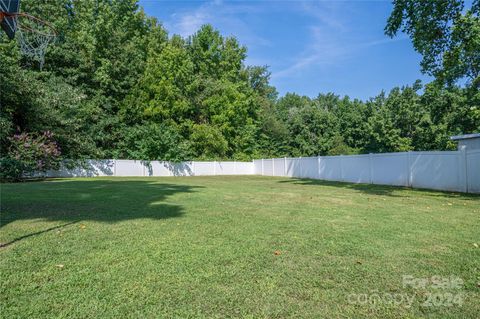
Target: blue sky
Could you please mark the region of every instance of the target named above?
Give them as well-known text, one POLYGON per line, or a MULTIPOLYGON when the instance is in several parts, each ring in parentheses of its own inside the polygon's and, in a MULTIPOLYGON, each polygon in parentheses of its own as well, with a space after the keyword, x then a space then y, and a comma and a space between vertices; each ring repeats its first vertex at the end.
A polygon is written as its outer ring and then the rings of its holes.
POLYGON ((402 33, 392 40, 383 34, 383 30, 392 7, 391 1, 177 1, 139 0, 147 14, 158 18, 171 34, 179 34, 186 37, 192 34, 203 24, 210 23, 224 35, 237 37, 240 43, 248 47, 247 65, 268 65, 272 74, 271 81, 282 97, 287 91, 314 97, 321 93, 333 92, 337 94, 363 99, 377 95, 382 89, 388 91, 394 87, 411 84, 417 79, 428 82, 429 78, 421 74, 419 64, 421 57, 414 51, 410 39, 402 33))

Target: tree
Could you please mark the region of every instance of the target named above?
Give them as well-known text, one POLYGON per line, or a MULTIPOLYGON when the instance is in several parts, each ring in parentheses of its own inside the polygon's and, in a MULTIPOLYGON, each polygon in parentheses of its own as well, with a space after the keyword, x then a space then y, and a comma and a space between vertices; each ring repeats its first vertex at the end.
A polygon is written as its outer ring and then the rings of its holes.
POLYGON ((121 113, 124 119, 128 122, 137 122, 147 119, 157 122, 167 119, 171 119, 179 121, 189 117, 193 112, 192 107, 188 100, 187 90, 190 82, 193 76, 193 65, 181 39, 174 38, 165 45, 160 52, 152 52, 147 61, 145 70, 132 94, 128 97, 122 105, 121 113))
POLYGON ((463 0, 393 0, 394 7, 385 27, 385 33, 391 37, 395 36, 399 31, 403 31, 411 37, 414 47, 423 57, 421 64, 422 71, 433 76, 441 83, 453 84, 457 80, 466 78, 469 84, 476 87, 480 87, 480 0, 473 0, 471 7, 466 9, 463 0))
POLYGON ((210 125, 204 124, 199 124, 192 127, 193 131, 191 137, 192 146, 195 158, 202 160, 210 159, 221 159, 225 157, 227 150, 228 144, 218 128, 210 125))
POLYGON ((449 149, 453 146, 448 140, 449 135, 480 131, 480 91, 478 87, 478 22, 479 0, 466 10, 462 1, 447 0, 433 1, 396 0, 386 31, 392 37, 401 29, 411 35, 416 49, 424 55, 424 71, 436 76, 438 81, 426 85, 422 94, 420 83, 391 90, 365 102, 332 93, 320 94, 314 99, 289 92, 279 99, 276 89, 270 85, 270 73, 267 66, 246 66, 247 49, 234 37, 225 37, 211 25, 205 25, 187 39, 177 35, 169 36, 160 23, 145 15, 137 0, 22 0, 22 9, 51 22, 59 34, 56 43, 48 48, 43 72, 35 63, 20 55, 17 43, 0 36, 0 150, 4 159, 12 158, 14 135, 40 136, 46 131, 52 132, 64 158, 124 158, 149 160, 228 159, 248 160, 261 157, 325 155, 413 150, 449 149), (469 78, 469 85, 462 88, 454 82, 464 77, 469 78))
POLYGON ((178 128, 175 124, 166 122, 160 124, 152 123, 141 125, 128 126, 122 129, 123 135, 117 149, 117 158, 126 158, 133 159, 154 160, 179 161, 189 160, 192 156, 189 152, 189 143, 181 135, 178 128))
POLYGON ((60 150, 51 132, 47 131, 37 135, 25 133, 17 134, 10 138, 11 144, 9 152, 9 156, 0 159, 0 180, 11 180, 16 181, 24 178, 31 177, 38 173, 53 169, 54 170, 60 168, 60 150))

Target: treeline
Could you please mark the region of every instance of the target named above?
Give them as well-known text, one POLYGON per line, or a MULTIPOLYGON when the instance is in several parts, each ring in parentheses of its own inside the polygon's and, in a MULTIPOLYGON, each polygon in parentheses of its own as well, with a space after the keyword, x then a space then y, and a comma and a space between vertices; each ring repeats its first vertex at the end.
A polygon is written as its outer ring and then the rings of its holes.
POLYGON ((478 131, 480 127, 480 95, 477 89, 455 87, 441 88, 433 84, 424 86, 423 93, 419 93, 422 87, 419 81, 410 86, 392 89, 389 94, 381 93, 365 102, 338 96, 334 94, 321 94, 313 99, 292 94, 288 94, 277 101, 268 121, 271 129, 268 134, 276 147, 273 155, 286 154, 297 156, 350 154, 405 151, 414 150, 444 150, 453 149, 456 145, 449 140, 450 135, 478 131))
POLYGON ((383 93, 367 101, 354 100, 328 93, 312 99, 291 93, 279 98, 275 88, 270 85, 268 68, 263 66, 246 66, 247 49, 233 37, 224 37, 211 26, 205 25, 190 37, 170 36, 161 24, 146 15, 135 0, 52 0, 44 1, 22 0, 23 11, 48 19, 60 33, 56 43, 49 48, 42 71, 38 69, 38 64, 21 56, 16 42, 0 38, 0 101, 1 157, 20 157, 19 141, 33 141, 43 136, 55 140, 63 158, 108 158, 181 160, 192 159, 227 159, 248 160, 254 158, 281 156, 299 156, 418 150, 445 150, 454 147, 447 139, 450 135, 480 131, 480 95, 476 87, 441 86, 433 83, 422 88, 420 83, 383 93))

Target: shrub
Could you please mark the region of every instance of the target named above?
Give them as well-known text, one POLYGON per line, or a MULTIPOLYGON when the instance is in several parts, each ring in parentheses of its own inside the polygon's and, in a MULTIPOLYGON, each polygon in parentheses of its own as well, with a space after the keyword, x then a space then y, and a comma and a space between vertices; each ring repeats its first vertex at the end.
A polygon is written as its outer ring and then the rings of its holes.
POLYGON ((17 181, 23 178, 34 177, 36 173, 42 173, 52 169, 58 169, 61 161, 60 155, 61 155, 60 149, 53 138, 53 135, 49 130, 40 135, 25 133, 17 134, 9 138, 10 146, 8 155, 0 160, 1 172, 0 176, 2 180, 10 180, 17 181))
POLYGON ((4 158, 0 158, 0 178, 2 181, 5 180, 14 180, 12 181, 20 180, 22 176, 24 170, 23 167, 22 162, 9 157, 2 157, 4 158))
POLYGON ((351 147, 346 144, 343 137, 339 135, 335 135, 331 140, 332 147, 327 151, 327 155, 347 155, 360 154, 360 150, 356 148, 351 147))
POLYGON ((200 124, 192 126, 192 133, 190 138, 192 142, 193 146, 193 150, 197 159, 219 159, 226 157, 226 153, 228 149, 228 143, 218 128, 212 125, 204 124, 200 124))

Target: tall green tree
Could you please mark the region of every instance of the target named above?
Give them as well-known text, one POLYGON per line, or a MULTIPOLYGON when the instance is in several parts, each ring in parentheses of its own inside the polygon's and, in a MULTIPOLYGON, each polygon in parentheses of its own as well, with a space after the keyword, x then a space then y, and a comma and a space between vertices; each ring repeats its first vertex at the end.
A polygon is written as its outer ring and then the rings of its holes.
POLYGON ((400 31, 404 32, 410 36, 414 47, 423 57, 421 65, 424 72, 435 77, 441 83, 453 84, 457 80, 466 78, 469 84, 480 88, 480 0, 473 0, 470 7, 466 8, 463 0, 393 0, 394 7, 385 27, 385 33, 393 38, 400 31))
POLYGON ((291 92, 280 98, 271 84, 268 66, 246 66, 247 49, 233 37, 225 37, 211 25, 205 25, 188 38, 168 34, 159 22, 145 15, 137 0, 22 0, 23 10, 51 22, 58 32, 58 39, 47 51, 44 69, 40 72, 37 63, 21 56, 17 43, 0 36, 0 149, 3 157, 9 155, 13 134, 41 136, 42 132, 51 131, 65 158, 126 158, 152 160, 223 159, 248 160, 261 157, 327 155, 414 150, 450 149, 454 146, 448 139, 449 135, 480 131, 480 94, 478 88, 478 0, 467 9, 460 0, 422 1, 396 0, 386 31, 391 36, 402 30, 411 35, 416 49, 425 56, 422 64, 424 71, 436 76, 438 81, 422 87, 419 82, 383 93, 365 102, 327 92, 311 99, 291 92), (468 77, 468 86, 457 86, 454 82, 468 77))

